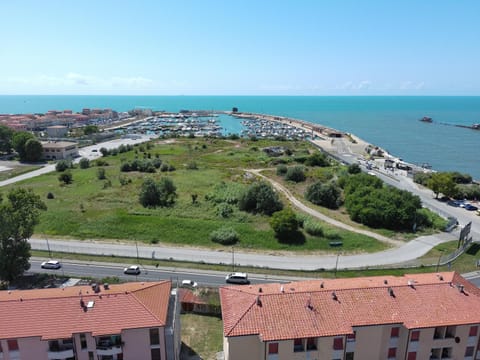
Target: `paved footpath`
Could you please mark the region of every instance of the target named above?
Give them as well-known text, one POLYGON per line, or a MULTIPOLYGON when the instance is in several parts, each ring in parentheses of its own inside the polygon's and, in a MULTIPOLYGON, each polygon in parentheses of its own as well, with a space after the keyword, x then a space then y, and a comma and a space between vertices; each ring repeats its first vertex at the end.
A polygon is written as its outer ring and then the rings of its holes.
POLYGON ((48 244, 46 238, 33 238, 29 240, 33 249, 40 250, 48 250, 48 245, 51 251, 111 256, 118 256, 136 258, 138 249, 138 257, 145 258, 211 263, 209 264, 233 264, 238 265, 292 270, 345 269, 361 268, 390 265, 408 262, 422 256, 435 246, 444 242, 458 239, 453 234, 443 233, 432 236, 423 236, 410 241, 399 247, 375 253, 342 256, 340 251, 337 255, 310 255, 277 253, 273 252, 267 253, 243 252, 231 247, 224 250, 210 250, 186 247, 177 247, 159 244, 150 246, 142 244, 115 242, 79 240, 66 240, 48 239, 48 244))

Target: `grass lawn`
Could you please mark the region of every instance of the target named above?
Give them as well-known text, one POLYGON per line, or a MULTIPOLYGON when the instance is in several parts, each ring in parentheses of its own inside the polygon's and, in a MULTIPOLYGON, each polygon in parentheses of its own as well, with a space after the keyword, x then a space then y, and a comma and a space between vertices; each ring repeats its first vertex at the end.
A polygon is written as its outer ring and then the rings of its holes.
POLYGON ((181 314, 181 327, 182 353, 192 356, 197 354, 201 359, 210 360, 215 360, 217 352, 223 351, 223 325, 222 320, 218 317, 193 314, 181 314))
MULTIPOLYGON (((312 146, 305 141, 233 140, 201 138, 189 139, 182 138, 167 142, 159 140, 149 145, 144 144, 135 146, 134 150, 101 158, 108 163, 104 167, 106 179, 98 179, 98 167, 93 163, 89 169, 72 168, 73 184, 61 185, 58 179, 59 172, 55 172, 31 179, 15 186, 22 185, 30 187, 47 203, 48 210, 42 213, 40 221, 35 230, 39 236, 68 237, 83 239, 121 239, 141 241, 147 243, 163 243, 219 247, 210 241, 210 233, 224 226, 232 227, 240 236, 239 248, 254 250, 281 250, 303 252, 331 252, 329 241, 343 241, 342 253, 374 252, 386 249, 387 245, 369 237, 339 229, 323 223, 324 236, 318 237, 305 234, 305 242, 300 245, 278 243, 270 226, 268 217, 241 212, 234 204, 232 214, 226 219, 217 214, 217 205, 205 198, 217 184, 234 182, 246 187, 253 179, 245 175, 243 168, 274 168, 279 161, 294 163, 295 155, 304 155, 313 150, 312 146), (170 177, 177 188, 178 197, 173 207, 149 209, 141 206, 138 199, 141 185, 147 176, 157 180, 164 176, 170 177), (158 159, 174 167, 176 171, 162 172, 158 170, 152 174, 120 171, 121 163, 136 160, 158 159), (268 146, 280 146, 288 148, 293 155, 281 159, 268 156, 262 149, 268 146), (48 192, 54 194, 54 199, 47 199, 48 192), (196 169, 191 169, 192 162, 196 164, 196 169), (192 202, 194 196, 198 201, 192 202)), ((317 178, 329 178, 344 168, 336 167, 311 170, 317 178)), ((346 215, 340 211, 328 214, 345 220, 346 215)), ((299 190, 298 197, 302 198, 304 193, 299 190)))

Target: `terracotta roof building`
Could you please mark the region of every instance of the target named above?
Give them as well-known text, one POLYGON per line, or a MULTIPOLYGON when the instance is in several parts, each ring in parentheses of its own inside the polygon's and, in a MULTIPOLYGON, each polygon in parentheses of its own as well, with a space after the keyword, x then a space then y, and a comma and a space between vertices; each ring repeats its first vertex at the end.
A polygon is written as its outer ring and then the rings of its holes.
POLYGON ((180 348, 179 307, 175 296, 171 294, 171 281, 97 286, 85 286, 51 289, 0 291, 0 359, 5 360, 21 359, 26 360, 68 359, 88 360, 151 359, 176 359, 180 348))
POLYGON ((479 359, 480 290, 456 272, 406 275, 402 277, 386 276, 345 279, 300 281, 286 284, 269 284, 221 287, 220 292, 223 320, 224 348, 225 360, 248 359, 284 360, 291 359, 343 359, 347 360, 398 359, 406 360, 435 359, 479 359))

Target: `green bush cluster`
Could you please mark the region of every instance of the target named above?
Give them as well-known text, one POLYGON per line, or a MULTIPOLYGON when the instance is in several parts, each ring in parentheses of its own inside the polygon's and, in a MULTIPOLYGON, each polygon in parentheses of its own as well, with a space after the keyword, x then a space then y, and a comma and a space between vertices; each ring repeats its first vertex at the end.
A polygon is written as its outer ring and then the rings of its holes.
POLYGON ((236 244, 239 240, 239 236, 238 234, 233 228, 229 227, 223 227, 221 228, 216 230, 212 232, 211 231, 210 237, 211 241, 224 245, 232 245, 236 244))

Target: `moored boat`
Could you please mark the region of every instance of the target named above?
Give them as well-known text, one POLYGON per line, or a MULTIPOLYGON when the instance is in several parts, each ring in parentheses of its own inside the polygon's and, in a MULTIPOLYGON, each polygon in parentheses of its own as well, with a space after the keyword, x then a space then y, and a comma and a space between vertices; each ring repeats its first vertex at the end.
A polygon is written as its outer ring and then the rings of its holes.
POLYGON ((431 117, 425 116, 424 117, 420 119, 420 121, 429 123, 433 122, 433 119, 431 117))

